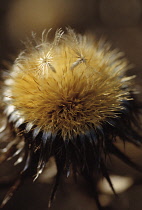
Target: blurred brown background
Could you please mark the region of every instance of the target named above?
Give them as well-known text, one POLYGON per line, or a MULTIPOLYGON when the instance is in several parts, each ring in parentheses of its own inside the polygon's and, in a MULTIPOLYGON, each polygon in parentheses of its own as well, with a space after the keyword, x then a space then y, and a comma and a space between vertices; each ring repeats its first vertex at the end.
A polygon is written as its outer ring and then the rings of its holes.
MULTIPOLYGON (((70 26, 80 33, 90 33, 94 36, 101 37, 106 37, 113 45, 113 47, 118 48, 124 52, 130 63, 134 64, 134 68, 127 73, 137 75, 136 82, 136 86, 138 90, 142 90, 142 0, 0 0, 0 65, 2 70, 4 67, 4 60, 10 60, 15 57, 23 47, 21 41, 26 39, 31 33, 33 31, 39 34, 45 29, 53 28, 54 31, 62 26, 63 30, 66 26, 70 26)), ((123 176, 117 182, 121 184, 124 177, 131 177, 135 185, 131 184, 129 188, 119 194, 119 198, 115 198, 110 194, 102 189, 102 195, 100 198, 106 210, 142 210, 142 174, 136 172, 113 157, 108 166, 110 173, 123 176)), ((50 210, 92 210, 96 209, 94 201, 89 195, 89 192, 84 182, 80 180, 77 186, 73 184, 71 179, 64 179, 61 183, 57 193, 56 200, 50 210)), ((46 210, 51 184, 38 181, 33 184, 30 180, 25 182, 23 186, 18 191, 13 198, 4 208, 4 210, 46 210)), ((15 176, 14 172, 15 168, 11 168, 7 162, 1 169, 0 176, 0 196, 1 200, 10 183, 9 175, 15 176)), ((142 148, 136 148, 131 145, 126 145, 126 151, 132 159, 134 161, 141 165, 142 155, 142 148)), ((141 99, 142 93, 137 96, 141 99)), ((124 148, 120 143, 120 147, 124 148)))

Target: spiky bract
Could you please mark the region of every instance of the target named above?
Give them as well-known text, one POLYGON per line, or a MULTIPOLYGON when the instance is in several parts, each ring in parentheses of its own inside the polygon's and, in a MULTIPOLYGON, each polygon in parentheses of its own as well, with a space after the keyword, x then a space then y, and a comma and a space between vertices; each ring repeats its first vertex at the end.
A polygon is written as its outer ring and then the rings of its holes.
MULTIPOLYGON (((60 29, 56 32, 54 41, 50 43, 44 33, 41 42, 36 42, 35 46, 29 42, 25 51, 20 54, 4 82, 3 95, 3 107, 5 115, 8 119, 8 123, 13 126, 16 132, 20 132, 25 141, 25 145, 22 144, 20 152, 24 150, 26 160, 21 179, 28 174, 32 174, 37 178, 44 168, 46 163, 52 155, 55 157, 58 171, 55 185, 51 197, 51 201, 53 199, 61 173, 65 171, 69 174, 71 167, 75 174, 78 172, 83 175, 90 185, 94 194, 98 206, 100 206, 97 196, 96 183, 98 179, 96 175, 101 174, 106 178, 113 190, 114 190, 108 175, 104 159, 104 154, 112 153, 122 159, 123 161, 139 170, 139 167, 133 163, 122 153, 117 148, 114 143, 118 136, 124 141, 129 141, 136 144, 141 143, 140 137, 132 127, 136 122, 138 107, 135 102, 133 95, 132 84, 132 77, 126 77, 125 72, 129 67, 126 59, 116 50, 110 50, 110 45, 102 41, 95 41, 90 37, 76 35, 73 30, 69 29, 65 35, 60 29), (93 177, 95 171, 95 179, 93 177)), ((5 157, 9 157, 14 152, 9 152, 5 157)), ((15 145, 19 144, 20 139, 15 145)))

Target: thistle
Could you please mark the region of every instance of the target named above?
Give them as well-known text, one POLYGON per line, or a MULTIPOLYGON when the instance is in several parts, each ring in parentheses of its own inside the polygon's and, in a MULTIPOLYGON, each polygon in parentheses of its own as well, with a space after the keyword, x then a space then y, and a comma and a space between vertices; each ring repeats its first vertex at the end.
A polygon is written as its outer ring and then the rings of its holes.
POLYGON ((57 30, 53 42, 48 41, 48 36, 43 32, 41 40, 29 41, 26 45, 26 49, 18 57, 9 71, 4 76, 2 92, 2 101, 3 119, 6 124, 2 123, 1 136, 3 137, 1 141, 9 142, 1 155, 1 162, 13 156, 17 156, 16 164, 24 161, 25 165, 21 173, 3 201, 2 206, 8 201, 23 179, 31 175, 35 181, 41 173, 50 157, 54 156, 57 167, 57 172, 55 184, 49 200, 49 207, 54 197, 59 183, 60 177, 64 171, 68 177, 71 170, 75 176, 82 175, 87 182, 91 189, 99 209, 102 209, 98 198, 97 183, 99 177, 104 176, 115 193, 113 186, 109 177, 105 160, 108 154, 113 154, 129 165, 140 171, 142 170, 114 145, 118 138, 124 142, 128 141, 137 145, 141 145, 141 138, 134 128, 138 126, 137 118, 140 106, 135 99, 135 92, 133 88, 133 80, 134 76, 129 77, 124 74, 130 67, 128 62, 118 50, 111 50, 110 45, 102 40, 96 41, 90 37, 78 35, 71 29, 67 29, 66 35, 62 30, 57 30), (9 139, 10 134, 13 140, 9 139))

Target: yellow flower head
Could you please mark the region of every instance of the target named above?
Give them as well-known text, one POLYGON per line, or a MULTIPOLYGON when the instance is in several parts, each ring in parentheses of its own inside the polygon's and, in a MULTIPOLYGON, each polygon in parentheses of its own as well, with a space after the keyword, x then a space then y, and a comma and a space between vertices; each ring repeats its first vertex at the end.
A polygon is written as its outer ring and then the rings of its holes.
POLYGON ((130 78, 124 76, 124 72, 128 68, 127 61, 121 58, 123 55, 115 50, 111 51, 109 44, 105 44, 103 41, 97 42, 89 37, 78 35, 75 34, 73 30, 69 29, 67 34, 63 34, 61 30, 56 31, 54 42, 49 42, 48 39, 43 37, 41 43, 35 46, 27 46, 27 50, 20 54, 12 68, 10 75, 11 80, 14 81, 6 88, 11 92, 7 97, 7 90, 4 96, 9 98, 7 105, 12 105, 14 110, 18 111, 19 118, 24 120, 21 122, 30 123, 36 126, 38 130, 41 130, 54 133, 60 132, 61 136, 65 139, 87 132, 87 131, 100 125, 110 117, 115 118, 119 111, 123 109, 122 102, 130 99, 128 90, 122 87, 128 86, 130 78))

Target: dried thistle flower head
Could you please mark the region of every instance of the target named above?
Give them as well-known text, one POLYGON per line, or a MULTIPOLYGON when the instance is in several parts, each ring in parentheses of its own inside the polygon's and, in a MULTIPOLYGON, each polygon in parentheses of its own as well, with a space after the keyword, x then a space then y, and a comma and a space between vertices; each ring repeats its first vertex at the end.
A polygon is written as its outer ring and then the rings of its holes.
MULTIPOLYGON (((52 201, 62 172, 66 171, 68 176, 71 170, 82 175, 92 187, 98 207, 100 206, 97 196, 96 184, 99 174, 102 174, 107 180, 114 192, 105 164, 104 155, 112 153, 120 158, 125 162, 139 170, 139 167, 130 161, 128 157, 121 153, 114 143, 117 137, 125 141, 129 141, 136 144, 141 143, 140 137, 133 128, 133 124, 135 124, 138 108, 135 102, 132 85, 133 77, 128 77, 124 75, 129 66, 127 60, 123 58, 123 54, 115 50, 110 50, 110 45, 101 40, 97 42, 90 37, 78 35, 71 29, 67 29, 67 33, 65 35, 62 30, 56 30, 55 38, 52 42, 48 42, 48 38, 44 32, 41 41, 35 41, 35 45, 31 42, 27 43, 26 50, 19 55, 5 79, 4 84, 2 97, 4 114, 8 122, 13 128, 13 132, 22 134, 21 138, 17 137, 10 144, 15 146, 16 154, 19 154, 18 163, 25 159, 25 166, 19 180, 30 174, 36 179, 42 172, 46 163, 52 155, 55 157, 58 172, 57 173, 56 182, 52 192, 50 201, 52 201)), ((5 159, 15 154, 8 145, 6 150, 5 159)), ((7 195, 2 205, 11 197, 12 193, 7 195)), ((5 129, 1 130, 4 134, 5 129)))

